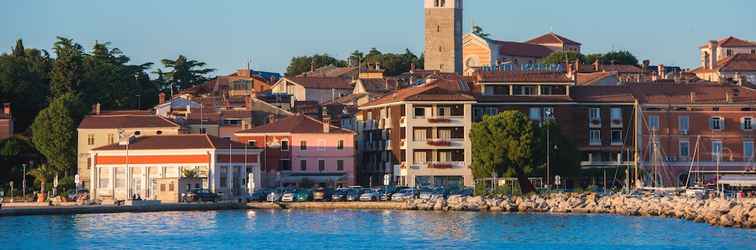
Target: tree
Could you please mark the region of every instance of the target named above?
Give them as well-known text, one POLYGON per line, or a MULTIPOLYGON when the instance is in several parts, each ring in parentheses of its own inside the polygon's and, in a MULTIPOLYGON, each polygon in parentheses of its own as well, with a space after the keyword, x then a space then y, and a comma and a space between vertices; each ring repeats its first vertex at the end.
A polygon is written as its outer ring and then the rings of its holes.
POLYGON ((19 183, 22 171, 21 169, 21 165, 30 161, 30 160, 39 161, 40 157, 37 151, 28 139, 20 136, 15 136, 0 142, 0 167, 0 183, 6 183, 9 181, 15 181, 19 183))
POLYGON ((327 54, 318 54, 311 56, 304 56, 296 57, 292 58, 287 70, 286 76, 294 76, 299 75, 303 73, 311 71, 311 69, 316 69, 322 67, 331 65, 339 67, 343 67, 347 66, 347 62, 332 57, 327 54))
POLYGON ((40 182, 40 197, 46 197, 47 188, 46 187, 46 183, 60 173, 58 171, 55 167, 53 167, 47 164, 41 164, 36 168, 32 170, 27 174, 35 178, 35 180, 40 182))
POLYGON ((21 49, 23 44, 20 39, 13 50, 13 54, 8 55, 6 54, 0 55, 0 102, 10 102, 12 105, 15 131, 25 132, 38 112, 46 106, 50 85, 50 78, 51 60, 46 51, 42 51, 35 49, 21 49))
POLYGON ((51 75, 51 93, 53 98, 57 98, 66 94, 78 91, 82 80, 82 71, 84 56, 82 47, 71 39, 62 37, 58 37, 53 49, 56 54, 56 58, 53 64, 51 75))
POLYGON ((586 58, 582 54, 574 52, 555 52, 545 58, 541 60, 541 63, 546 64, 563 64, 566 62, 573 62, 577 60, 581 60, 580 61, 585 63, 586 62, 586 58))
MULTIPOLYGON (((565 177, 577 177, 580 173, 580 167, 581 155, 575 143, 572 139, 565 136, 561 127, 555 120, 547 120, 537 129, 538 142, 536 156, 549 154, 550 160, 549 173, 551 182, 553 183, 553 176, 558 175, 565 177), (549 137, 547 141, 547 136, 549 137)), ((546 157, 536 157, 536 165, 541 166, 535 170, 545 174, 546 157)))
POLYGON ((613 51, 602 55, 601 60, 603 63, 607 64, 630 65, 638 65, 638 60, 633 54, 628 51, 613 51))
POLYGON ((53 100, 50 105, 39 113, 32 125, 33 138, 32 142, 42 155, 44 155, 48 163, 60 173, 67 175, 75 173, 77 142, 76 132, 79 123, 86 113, 87 106, 82 103, 79 96, 69 93, 53 100))
POLYGON ((364 67, 371 65, 379 64, 381 68, 385 70, 384 73, 388 76, 396 76, 409 71, 413 64, 417 67, 422 64, 421 59, 414 54, 409 49, 405 49, 404 53, 400 54, 396 53, 384 53, 374 48, 369 51, 361 65, 364 67))
POLYGON ((208 80, 207 75, 215 71, 215 69, 205 68, 207 63, 195 60, 191 60, 180 54, 176 60, 163 59, 161 62, 165 67, 171 69, 170 71, 164 73, 164 76, 170 86, 160 86, 164 89, 175 89, 180 90, 204 83, 208 80))
POLYGON ((603 55, 599 53, 593 53, 591 54, 585 55, 586 63, 593 63, 597 61, 598 60, 601 64, 602 62, 602 57, 603 55))
MULTIPOLYGON (((140 65, 132 65, 128 64, 130 60, 119 48, 110 48, 110 43, 98 43, 94 45, 91 55, 86 56, 83 66, 83 101, 88 104, 101 103, 105 108, 114 109, 140 108, 147 106, 142 104, 152 104, 151 102, 141 103, 141 97, 157 96, 159 91, 157 86, 150 79, 146 72, 152 64, 148 63, 140 65)), ((143 98, 147 100, 153 100, 156 98, 143 98)))
POLYGON ((498 176, 512 176, 517 177, 522 193, 528 193, 534 190, 526 175, 526 169, 533 169, 535 165, 534 154, 537 143, 536 133, 533 123, 522 113, 518 111, 506 111, 494 116, 485 116, 481 122, 474 124, 470 134, 472 143, 473 155, 472 171, 475 178, 493 177, 494 173, 498 176))
POLYGON ((484 38, 488 38, 490 35, 489 33, 485 33, 483 30, 483 28, 477 25, 474 25, 472 29, 473 29, 472 33, 480 37, 484 38))

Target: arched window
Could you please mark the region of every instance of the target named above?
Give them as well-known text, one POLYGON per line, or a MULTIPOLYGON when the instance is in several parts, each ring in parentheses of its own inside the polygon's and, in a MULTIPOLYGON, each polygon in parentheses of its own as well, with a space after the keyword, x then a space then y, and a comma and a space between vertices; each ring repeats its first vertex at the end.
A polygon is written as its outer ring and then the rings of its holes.
POLYGON ((441 4, 440 7, 445 7, 445 0, 441 0, 441 4))
POLYGON ((435 0, 435 5, 433 6, 438 7, 439 7, 439 0, 435 0))

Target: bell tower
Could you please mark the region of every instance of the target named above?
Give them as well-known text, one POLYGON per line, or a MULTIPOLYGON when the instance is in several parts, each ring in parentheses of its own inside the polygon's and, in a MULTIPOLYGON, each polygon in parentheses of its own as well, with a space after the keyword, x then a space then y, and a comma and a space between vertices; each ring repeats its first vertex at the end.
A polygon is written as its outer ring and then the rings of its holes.
POLYGON ((437 70, 447 73, 455 73, 462 74, 463 66, 462 67, 463 5, 463 0, 424 0, 425 16, 425 45, 424 52, 425 60, 424 65, 426 70, 437 70))

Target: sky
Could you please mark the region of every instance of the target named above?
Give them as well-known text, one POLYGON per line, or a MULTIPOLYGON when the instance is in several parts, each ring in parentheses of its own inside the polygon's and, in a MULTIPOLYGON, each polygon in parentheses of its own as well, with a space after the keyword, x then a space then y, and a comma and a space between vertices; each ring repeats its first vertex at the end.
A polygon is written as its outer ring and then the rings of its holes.
MULTIPOLYGON (((26 47, 49 49, 57 36, 70 37, 89 50, 96 41, 109 42, 132 58, 133 63, 158 62, 164 58, 174 59, 180 54, 205 62, 219 74, 227 74, 246 66, 251 57, 253 69, 283 72, 293 56, 327 53, 338 58, 345 58, 354 50, 366 51, 374 47, 385 52, 400 52, 407 48, 419 55, 423 47, 423 0, 212 0, 134 0, 124 1, 102 0, 0 0, 0 51, 10 51, 17 38, 22 38, 26 47)), ((524 41, 551 31, 582 43, 584 53, 629 50, 641 60, 650 59, 653 64, 677 65, 688 69, 699 65, 699 47, 709 40, 730 36, 756 41, 756 0, 643 0, 621 1, 592 0, 554 1, 465 0, 464 26, 467 33, 475 23, 498 40, 524 41)))

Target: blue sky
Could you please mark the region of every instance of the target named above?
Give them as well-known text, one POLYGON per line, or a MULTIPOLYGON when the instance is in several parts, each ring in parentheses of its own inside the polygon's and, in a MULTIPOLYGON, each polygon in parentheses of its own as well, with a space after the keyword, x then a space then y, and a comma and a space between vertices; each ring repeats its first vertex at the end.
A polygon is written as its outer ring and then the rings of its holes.
MULTIPOLYGON (((247 60, 252 56, 254 69, 283 71, 292 56, 324 52, 343 59, 356 48, 365 51, 373 47, 386 51, 401 51, 406 47, 420 55, 423 44, 423 5, 421 0, 240 0, 236 1, 164 0, 131 0, 127 1, 91 0, 0 0, 0 47, 4 51, 10 50, 16 38, 23 38, 27 47, 50 48, 56 36, 68 36, 90 49, 96 40, 110 42, 127 53, 135 63, 156 62, 163 58, 175 58, 179 53, 206 62, 223 75, 246 65, 247 60)), ((614 49, 631 51, 641 59, 651 59, 653 63, 691 67, 697 66, 699 58, 697 47, 708 40, 731 35, 756 41, 756 0, 705 1, 701 0, 672 1, 652 0, 614 1, 591 0, 555 1, 465 0, 465 28, 468 32, 473 22, 483 27, 497 39, 521 41, 552 31, 582 43, 584 52, 602 52, 614 49)))

